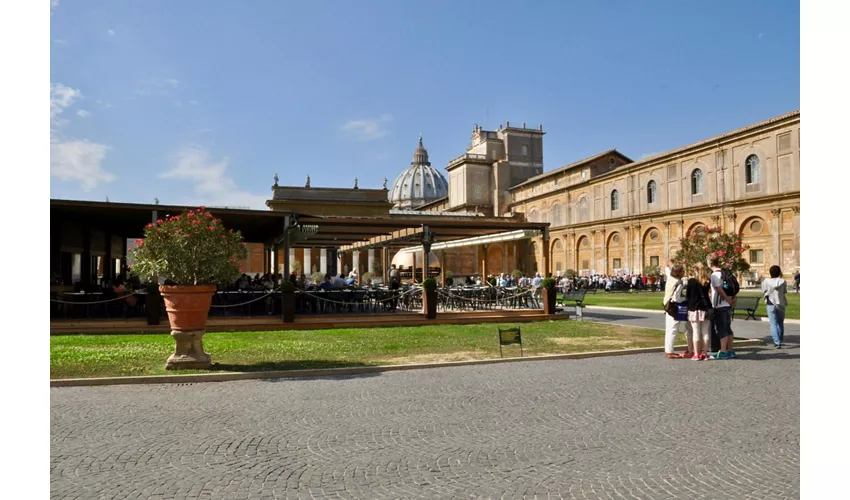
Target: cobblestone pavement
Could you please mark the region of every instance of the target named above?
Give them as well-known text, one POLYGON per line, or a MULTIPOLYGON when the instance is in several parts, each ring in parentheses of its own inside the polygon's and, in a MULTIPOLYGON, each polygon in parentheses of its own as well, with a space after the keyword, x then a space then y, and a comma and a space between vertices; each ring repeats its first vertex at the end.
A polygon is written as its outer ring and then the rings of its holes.
POLYGON ((717 361, 665 360, 661 354, 457 367, 375 374, 370 376, 169 385, 51 388, 51 497, 65 499, 188 498, 231 499, 276 498, 510 498, 643 499, 680 498, 733 499, 799 498, 799 350, 757 349, 744 352, 738 359, 717 361))

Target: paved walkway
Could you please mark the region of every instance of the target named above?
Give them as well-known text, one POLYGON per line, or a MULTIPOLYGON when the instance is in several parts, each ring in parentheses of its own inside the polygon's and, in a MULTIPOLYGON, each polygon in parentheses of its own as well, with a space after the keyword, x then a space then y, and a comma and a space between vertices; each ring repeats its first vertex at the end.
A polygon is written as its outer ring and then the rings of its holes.
MULTIPOLYGON (((627 311, 619 310, 612 308, 601 309, 593 308, 583 308, 583 321, 594 321, 641 327, 663 329, 665 320, 665 314, 653 312, 644 312, 632 309, 627 311)), ((741 338, 760 339, 772 344, 769 329, 769 321, 758 321, 735 318, 732 323, 732 328, 735 336, 741 338)), ((800 324, 785 322, 785 340, 789 343, 800 345, 800 324)), ((572 314, 574 309, 568 307, 565 312, 572 314)))
POLYGON ((799 498, 799 351, 757 348, 732 361, 665 360, 661 354, 443 368, 355 377, 170 385, 51 388, 51 498, 205 498, 214 499, 293 498, 491 498, 660 499, 665 498, 774 499, 799 498))

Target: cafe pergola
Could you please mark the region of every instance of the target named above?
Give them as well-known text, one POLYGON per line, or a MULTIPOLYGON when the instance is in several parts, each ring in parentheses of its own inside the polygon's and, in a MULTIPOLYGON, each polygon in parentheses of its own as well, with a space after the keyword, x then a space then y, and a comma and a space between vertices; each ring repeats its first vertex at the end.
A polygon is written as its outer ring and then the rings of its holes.
MULTIPOLYGON (((479 246, 542 236, 543 269, 549 269, 548 223, 526 221, 519 217, 502 217, 464 216, 435 212, 412 212, 347 215, 307 213, 275 207, 271 210, 255 210, 206 207, 228 227, 241 232, 245 241, 263 245, 264 259, 263 272, 288 275, 294 249, 321 249, 323 262, 327 259, 327 272, 340 273, 343 256, 351 254, 358 258, 362 252, 372 251, 380 258, 385 283, 391 253, 420 251, 424 253, 426 263, 429 254, 466 246, 479 246)), ((79 280, 82 287, 96 284, 99 275, 103 281, 126 275, 127 239, 142 238, 144 226, 168 215, 175 215, 196 207, 168 205, 102 202, 52 199, 50 203, 51 273, 70 285, 74 267, 79 267, 79 280)), ((487 262, 485 257, 479 265, 480 275, 487 275, 487 262)))

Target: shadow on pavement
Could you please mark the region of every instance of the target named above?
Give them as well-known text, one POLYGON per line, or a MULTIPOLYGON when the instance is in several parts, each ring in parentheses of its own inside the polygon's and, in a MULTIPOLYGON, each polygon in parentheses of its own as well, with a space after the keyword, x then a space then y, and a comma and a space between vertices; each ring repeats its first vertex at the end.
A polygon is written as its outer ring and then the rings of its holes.
MULTIPOLYGON (((590 319, 597 319, 611 321, 635 320, 648 319, 646 316, 637 316, 620 313, 616 314, 610 314, 594 311, 592 312, 585 310, 583 314, 583 319, 587 320, 590 319)), ((570 319, 578 319, 575 315, 570 319)), ((663 326, 663 320, 660 324, 663 326)))
MULTIPOLYGON (((228 364, 214 363, 209 371, 240 372, 286 371, 297 370, 323 369, 344 368, 375 366, 369 364, 336 360, 299 360, 297 361, 263 362, 250 364, 228 364)), ((364 374, 365 375, 378 375, 374 373, 364 374)), ((335 379, 340 376, 334 376, 335 379)))

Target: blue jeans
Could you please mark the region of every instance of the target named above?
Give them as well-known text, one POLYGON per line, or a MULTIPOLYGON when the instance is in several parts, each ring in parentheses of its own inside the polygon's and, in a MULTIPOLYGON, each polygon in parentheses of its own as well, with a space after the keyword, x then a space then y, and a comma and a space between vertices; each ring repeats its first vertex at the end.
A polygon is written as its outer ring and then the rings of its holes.
POLYGON ((785 309, 774 305, 770 304, 766 306, 770 325, 770 331, 774 344, 778 345, 782 343, 784 339, 784 329, 785 309))

